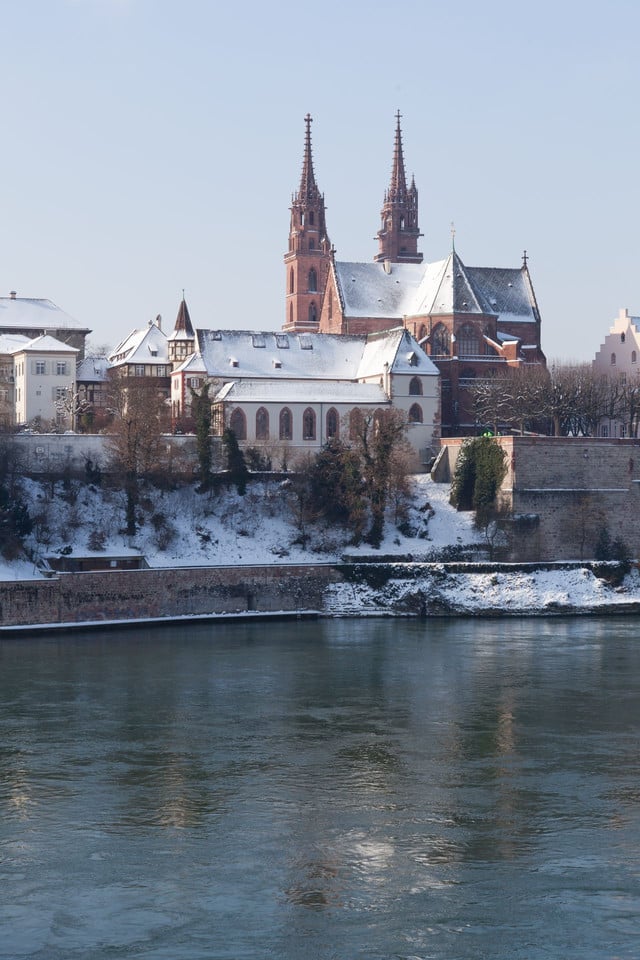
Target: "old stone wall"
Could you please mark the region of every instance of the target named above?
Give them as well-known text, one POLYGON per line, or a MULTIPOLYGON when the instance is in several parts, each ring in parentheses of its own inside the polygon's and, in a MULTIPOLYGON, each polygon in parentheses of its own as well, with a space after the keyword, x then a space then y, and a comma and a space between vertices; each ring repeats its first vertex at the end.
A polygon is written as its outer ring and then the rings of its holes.
POLYGON ((0 626, 156 618, 252 611, 294 611, 304 609, 321 609, 325 585, 340 577, 331 566, 293 566, 155 569, 64 574, 45 580, 0 582, 0 626))
MULTIPOLYGON (((511 560, 576 560, 593 558, 601 531, 605 529, 611 541, 618 539, 624 542, 631 556, 640 556, 640 441, 589 438, 518 437, 496 437, 506 454, 507 472, 501 487, 500 499, 515 514, 515 521, 507 528, 509 543, 507 553, 511 560)), ((438 466, 437 480, 450 483, 462 439, 442 440, 444 454, 438 466)))

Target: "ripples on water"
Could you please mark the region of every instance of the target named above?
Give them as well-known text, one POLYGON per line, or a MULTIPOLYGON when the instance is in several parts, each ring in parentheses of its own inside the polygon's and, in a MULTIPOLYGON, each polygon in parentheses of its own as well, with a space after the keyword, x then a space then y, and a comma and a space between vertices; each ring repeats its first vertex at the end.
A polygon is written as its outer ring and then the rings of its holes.
POLYGON ((633 620, 381 621, 197 626, 0 643, 0 958, 43 960, 187 960, 289 958, 309 960, 543 960, 629 960, 640 956, 638 689, 640 654, 633 620))

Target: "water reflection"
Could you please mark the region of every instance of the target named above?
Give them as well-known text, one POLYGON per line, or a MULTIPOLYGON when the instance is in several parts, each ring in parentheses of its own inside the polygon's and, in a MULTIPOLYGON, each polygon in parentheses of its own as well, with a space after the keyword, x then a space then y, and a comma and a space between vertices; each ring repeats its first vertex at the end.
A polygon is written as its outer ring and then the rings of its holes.
POLYGON ((0 908, 0 959, 123 958, 364 958, 408 957, 584 960, 635 956, 637 928, 637 860, 640 831, 638 728, 640 649, 631 620, 403 623, 389 621, 200 627, 0 644, 0 880, 5 880, 0 908))

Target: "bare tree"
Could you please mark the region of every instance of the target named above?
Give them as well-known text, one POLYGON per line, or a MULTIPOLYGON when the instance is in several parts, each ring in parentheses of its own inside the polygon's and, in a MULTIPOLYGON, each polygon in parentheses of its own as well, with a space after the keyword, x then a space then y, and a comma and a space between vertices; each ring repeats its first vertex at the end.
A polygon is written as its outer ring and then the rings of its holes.
POLYGON ((122 478, 126 497, 126 533, 132 536, 136 531, 136 508, 138 501, 140 479, 157 471, 162 459, 161 434, 167 429, 168 413, 165 399, 152 378, 127 377, 115 372, 110 378, 108 393, 108 409, 113 419, 108 429, 110 438, 112 470, 122 478))

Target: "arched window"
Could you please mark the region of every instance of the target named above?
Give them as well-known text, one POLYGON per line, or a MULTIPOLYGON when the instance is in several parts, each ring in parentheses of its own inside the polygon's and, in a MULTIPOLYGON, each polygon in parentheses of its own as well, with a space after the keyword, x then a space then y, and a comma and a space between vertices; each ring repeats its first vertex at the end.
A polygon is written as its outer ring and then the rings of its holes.
POLYGON ((315 247, 315 240, 313 237, 309 239, 309 250, 313 250, 315 247))
POLYGON ((309 306, 308 311, 308 318, 310 323, 317 323, 317 310, 315 302, 311 302, 309 306))
POLYGON ((241 408, 236 408, 231 412, 230 423, 230 428, 234 433, 237 440, 246 440, 246 418, 244 413, 241 408))
POLYGON ((418 332, 418 341, 422 346, 428 335, 427 327, 422 323, 418 332))
POLYGON ((309 225, 314 225, 314 212, 310 211, 308 215, 308 221, 309 225))
POLYGON ((410 423, 423 423, 423 414, 422 409, 420 405, 415 402, 410 408, 408 417, 410 423))
POLYGON ((350 439, 355 441, 358 437, 363 423, 363 415, 360 409, 356 407, 357 408, 352 409, 349 416, 349 425, 350 439))
POLYGON ((438 323, 432 332, 431 341, 431 354, 437 356, 450 355, 450 335, 448 330, 444 324, 438 323))
POLYGON ((464 324, 460 329, 458 335, 458 354, 461 356, 474 356, 479 354, 479 348, 478 335, 474 326, 470 324, 464 324))
POLYGON ((289 280, 289 291, 292 295, 294 292, 294 272, 293 268, 290 269, 289 280))
POLYGON ((293 304, 290 304, 289 313, 289 320, 290 324, 293 324, 293 304))
POLYGON ((317 292, 317 271, 313 268, 309 270, 308 277, 308 292, 317 292))
POLYGON ((419 377, 412 377, 409 386, 409 395, 414 395, 414 396, 423 394, 422 383, 419 377))
POLYGON ((312 408, 308 408, 304 411, 302 420, 303 430, 303 440, 316 440, 316 415, 312 408))
POLYGON ((637 354, 635 350, 633 350, 631 354, 631 361, 632 363, 636 363, 637 361, 637 354))
POLYGON ((256 413, 256 440, 269 440, 269 415, 267 410, 263 407, 260 407, 256 413))
POLYGON ((329 291, 328 312, 328 317, 330 321, 332 319, 333 311, 333 292, 331 288, 329 291))
POLYGON ((613 353, 611 355, 611 365, 616 365, 616 355, 617 354, 613 353))
POLYGON ((620 336, 621 343, 624 343, 626 338, 626 336, 624 332, 622 332, 620 336))
POLYGON ((338 414, 335 408, 331 408, 327 411, 326 418, 326 436, 327 440, 337 438, 339 434, 339 419, 338 414))
POLYGON ((292 415, 290 409, 285 407, 281 410, 279 418, 279 436, 280 440, 292 440, 292 415))

